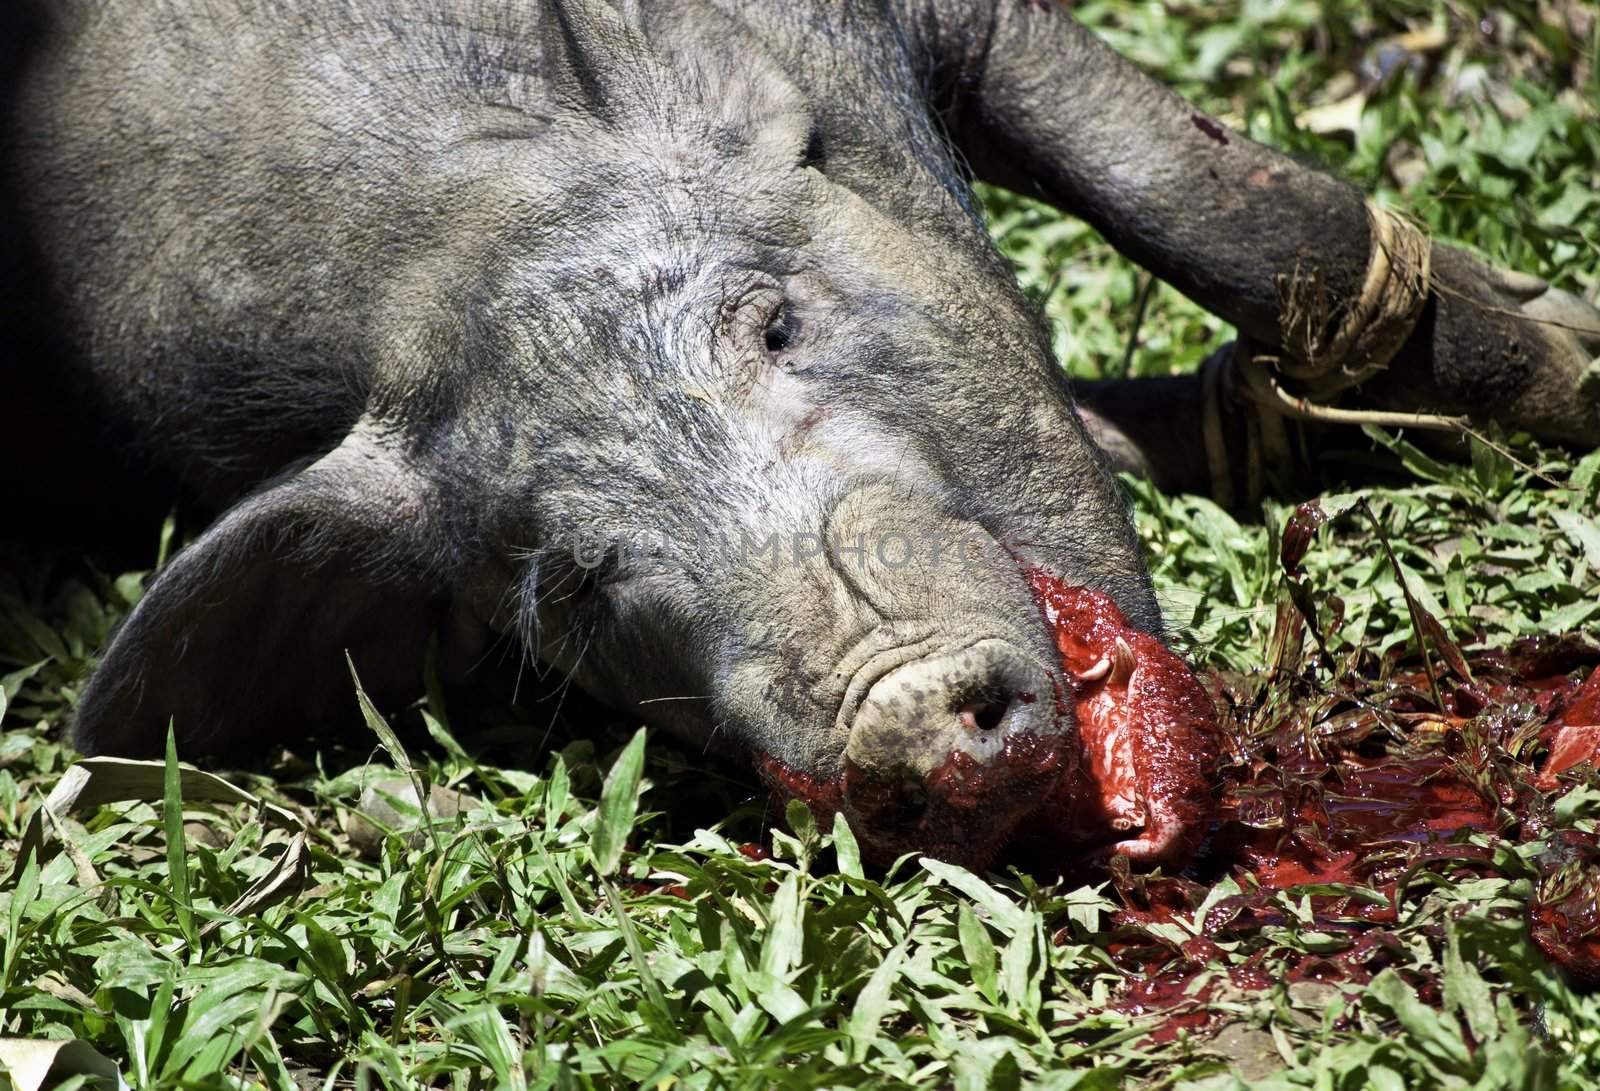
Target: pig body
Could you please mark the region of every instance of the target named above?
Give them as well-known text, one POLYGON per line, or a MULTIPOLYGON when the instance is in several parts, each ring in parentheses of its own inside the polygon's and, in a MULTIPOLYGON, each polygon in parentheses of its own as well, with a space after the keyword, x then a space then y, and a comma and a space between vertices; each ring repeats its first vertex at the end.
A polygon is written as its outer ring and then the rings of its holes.
MULTIPOLYGON (((5 368, 35 399, 3 428, 36 452, 64 403, 127 461, 169 480, 221 518, 163 572, 109 648, 79 707, 77 738, 87 752, 154 754, 172 721, 186 754, 236 756, 351 710, 346 654, 382 702, 415 695, 423 649, 437 637, 446 669, 463 670, 504 635, 610 704, 690 738, 743 750, 789 792, 849 814, 879 856, 910 846, 983 863, 1077 765, 1071 679, 1021 567, 1106 596, 1137 631, 1159 635, 1160 616, 1112 475, 1086 432, 1031 310, 987 237, 968 183, 976 175, 1037 192, 1092 219, 1122 248, 1260 340, 1280 329, 1274 272, 1314 260, 1334 297, 1357 293, 1371 256, 1361 196, 1223 130, 1129 68, 1057 9, 1018 0, 644 4, 518 0, 224 0, 127 4, 25 0, 13 7, 3 88, 5 368)), ((1533 323, 1463 312, 1413 336, 1399 358, 1447 397, 1470 397, 1484 340, 1517 338, 1535 366, 1501 382, 1535 416, 1571 347, 1533 323)), ((1550 433, 1582 440, 1596 413, 1558 398, 1550 433)), ((1434 263, 1483 296, 1498 283, 1462 255, 1434 263)), ((1144 406, 1105 427, 1134 443, 1162 409, 1144 406)), ((1195 837, 1150 822, 1150 860, 1195 837)), ((1122 801, 1114 839, 1138 839, 1139 801, 1122 801)))

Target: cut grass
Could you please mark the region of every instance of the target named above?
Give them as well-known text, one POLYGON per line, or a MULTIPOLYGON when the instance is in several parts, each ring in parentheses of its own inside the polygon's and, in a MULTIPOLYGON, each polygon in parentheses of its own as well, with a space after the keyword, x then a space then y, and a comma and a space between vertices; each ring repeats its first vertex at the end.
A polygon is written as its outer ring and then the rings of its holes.
MULTIPOLYGON (((1207 910, 1240 891, 1226 878, 1168 920, 1128 924, 1139 884, 1090 873, 1053 886, 908 860, 886 877, 863 875, 848 830, 815 830, 803 810, 773 831, 756 790, 669 746, 556 737, 560 750, 490 766, 469 755, 442 725, 545 737, 543 711, 427 708, 432 745, 409 743, 418 778, 467 791, 490 805, 419 838, 390 836, 364 857, 343 828, 365 785, 408 767, 397 739, 363 741, 375 760, 340 772, 287 758, 249 786, 299 814, 313 834, 304 892, 257 915, 223 913, 285 851, 288 835, 247 809, 185 803, 185 851, 173 851, 173 815, 155 802, 115 805, 60 828, 72 846, 12 870, 26 819, 73 758, 56 740, 96 648, 140 591, 141 576, 106 577, 81 564, 34 562, 0 575, 0 716, 0 971, 0 1035, 85 1039, 116 1060, 135 1086, 896 1087, 1316 1086, 1592 1087, 1600 1077, 1600 1001, 1576 989, 1532 948, 1524 918, 1541 856, 1563 829, 1593 833, 1600 788, 1580 785, 1555 810, 1550 836, 1516 845, 1487 830, 1463 838, 1494 861, 1471 875, 1438 863, 1407 886, 1391 925, 1393 963, 1362 989, 1287 978, 1286 968, 1341 941, 1317 928, 1302 893, 1272 895, 1276 923, 1197 949, 1207 910), (1128 1000, 1127 952, 1144 945, 1192 951, 1214 1024, 1152 1038, 1169 1013, 1141 1014, 1128 1000), (1231 977, 1251 966, 1267 987, 1239 988, 1231 977), (740 849, 767 836, 772 858, 740 849)), ((1580 291, 1600 280, 1597 21, 1586 7, 1405 2, 1375 16, 1351 2, 1080 6, 1076 12, 1134 58, 1253 135, 1331 166, 1451 239, 1580 291), (1367 98, 1355 134, 1309 134, 1296 118, 1361 91, 1367 98), (1444 45, 1412 55, 1379 44, 1404 29, 1444 29, 1444 45)), ((1577 460, 1503 436, 1517 462, 1483 446, 1470 466, 1442 466, 1397 437, 1375 437, 1373 451, 1414 483, 1362 492, 1401 564, 1389 565, 1372 523, 1351 514, 1320 532, 1304 563, 1333 659, 1404 654, 1415 642, 1400 582, 1461 641, 1491 647, 1524 635, 1600 629, 1600 454, 1577 460)), ((1136 517, 1172 630, 1200 665, 1239 676, 1263 666, 1285 589, 1277 541, 1290 507, 1269 502, 1256 522, 1130 481, 1136 517)), ((1054 326, 1060 356, 1079 375, 1120 374, 1144 277, 1080 225, 1006 194, 988 193, 995 233, 1054 326)), ((1218 322, 1158 287, 1138 331, 1133 374, 1190 369, 1225 335, 1218 322)))

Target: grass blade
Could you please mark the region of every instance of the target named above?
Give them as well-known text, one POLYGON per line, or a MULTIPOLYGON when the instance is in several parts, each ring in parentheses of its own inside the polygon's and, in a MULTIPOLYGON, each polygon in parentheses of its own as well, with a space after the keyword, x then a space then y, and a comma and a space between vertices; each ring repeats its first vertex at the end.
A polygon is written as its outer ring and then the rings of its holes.
POLYGON ((190 894, 189 872, 184 830, 182 777, 177 755, 173 725, 169 722, 167 735, 164 780, 163 812, 167 846, 168 877, 178 924, 190 947, 194 947, 198 938, 194 924, 190 894))
POLYGON ((645 754, 646 730, 640 727, 608 773, 603 786, 591 841, 592 853, 596 870, 601 876, 608 876, 615 872, 620 863, 636 815, 645 754))

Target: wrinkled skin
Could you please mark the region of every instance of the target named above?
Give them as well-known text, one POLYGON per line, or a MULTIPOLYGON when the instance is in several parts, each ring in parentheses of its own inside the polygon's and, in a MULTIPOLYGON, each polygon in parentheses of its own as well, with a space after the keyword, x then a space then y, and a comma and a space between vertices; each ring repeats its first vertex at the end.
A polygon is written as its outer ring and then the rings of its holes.
MULTIPOLYGON (((1104 49, 1059 8, 1016 0, 663 4, 617 10, 595 0, 387 0, 381 5, 24 0, 0 18, 3 46, 4 366, 18 388, 0 432, 20 452, 97 450, 222 515, 161 574, 107 650, 79 705, 76 739, 87 752, 155 754, 172 719, 184 754, 238 760, 302 729, 347 721, 353 708, 345 653, 380 704, 412 699, 430 639, 447 675, 463 675, 502 637, 626 714, 748 759, 777 790, 850 817, 869 857, 921 850, 983 866, 1028 826, 1073 850, 1107 844, 1147 862, 1177 862, 1194 845, 1208 812, 1209 715, 1161 639, 1160 615, 1119 494, 1021 293, 987 239, 965 172, 1031 191, 1083 215, 1166 280, 1260 337, 1277 329, 1274 272, 1312 261, 1336 296, 1361 282, 1368 248, 1360 194, 1224 131, 1104 49), (1081 621, 1046 624, 1056 593, 1094 604, 1081 621), (1090 678, 1109 641, 1127 670, 1090 678)), ((1445 370, 1476 360, 1470 330, 1441 307, 1413 353, 1445 370)), ((1509 318, 1495 336, 1523 337, 1535 377, 1572 346, 1509 318)), ((1500 290, 1463 264, 1474 291, 1500 290)))

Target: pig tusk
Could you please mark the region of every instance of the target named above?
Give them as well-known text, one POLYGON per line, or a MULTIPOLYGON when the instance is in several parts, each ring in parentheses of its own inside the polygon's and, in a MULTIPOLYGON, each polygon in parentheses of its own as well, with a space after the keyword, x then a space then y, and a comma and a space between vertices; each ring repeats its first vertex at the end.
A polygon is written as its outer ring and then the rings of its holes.
POLYGON ((1131 676, 1137 664, 1136 656, 1130 644, 1120 636, 1116 638, 1113 662, 1109 680, 1111 685, 1118 685, 1125 684, 1131 676))
POLYGON ((1094 682, 1106 677, 1111 672, 1112 666, 1110 659, 1103 657, 1091 667, 1084 671, 1074 674, 1077 681, 1084 682, 1094 682))

